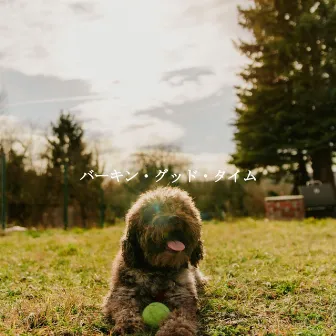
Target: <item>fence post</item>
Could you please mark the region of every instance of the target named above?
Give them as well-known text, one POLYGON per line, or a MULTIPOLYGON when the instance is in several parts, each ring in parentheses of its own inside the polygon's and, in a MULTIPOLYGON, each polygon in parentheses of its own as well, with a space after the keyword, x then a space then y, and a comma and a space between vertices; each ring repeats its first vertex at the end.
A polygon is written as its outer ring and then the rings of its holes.
POLYGON ((64 229, 67 230, 68 226, 68 166, 67 162, 64 162, 64 206, 63 211, 64 219, 63 217, 64 223, 64 229))
POLYGON ((104 191, 103 189, 100 185, 100 193, 101 195, 100 200, 101 198, 100 205, 100 225, 102 229, 104 227, 105 215, 105 208, 104 191))
POLYGON ((1 192, 2 208, 1 215, 2 229, 5 230, 6 228, 6 182, 6 158, 5 153, 2 147, 1 147, 0 151, 1 163, 2 179, 1 188, 1 192))

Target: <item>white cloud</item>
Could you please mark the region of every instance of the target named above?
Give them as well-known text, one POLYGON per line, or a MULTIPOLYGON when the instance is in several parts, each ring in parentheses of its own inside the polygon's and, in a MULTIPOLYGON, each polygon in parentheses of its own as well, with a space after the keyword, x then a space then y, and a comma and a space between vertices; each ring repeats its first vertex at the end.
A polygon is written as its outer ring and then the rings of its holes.
MULTIPOLYGON (((37 0, 33 2, 26 0, 18 0, 0 5, 2 28, 6 32, 0 46, 3 53, 2 65, 12 67, 27 74, 37 74, 52 75, 67 79, 81 79, 89 81, 92 85, 92 90, 96 92, 106 92, 127 100, 130 105, 137 106, 167 99, 171 102, 180 93, 190 95, 195 89, 191 83, 181 88, 171 88, 168 84, 161 81, 162 74, 168 71, 176 70, 186 67, 209 66, 214 69, 216 79, 199 86, 204 90, 210 85, 214 88, 224 82, 231 83, 236 79, 232 67, 240 63, 241 59, 233 47, 230 35, 223 34, 223 23, 213 20, 197 21, 188 19, 194 17, 186 11, 193 3, 202 3, 201 11, 208 7, 213 11, 217 9, 211 5, 214 1, 203 2, 192 0, 182 2, 178 0, 162 1, 151 0, 137 1, 97 0, 94 4, 93 19, 77 14, 69 5, 75 1, 49 1, 37 0), (114 84, 117 79, 120 83, 114 84)), ((228 14, 234 11, 234 6, 230 6, 228 14)))
POLYGON ((202 152, 204 153, 192 154, 188 154, 188 156, 191 160, 192 164, 190 169, 194 169, 198 171, 200 175, 206 173, 210 177, 215 177, 219 170, 227 172, 224 174, 231 174, 236 171, 234 166, 227 163, 229 159, 229 155, 225 154, 212 153, 202 152))
POLYGON ((0 4, 0 30, 2 31, 0 64, 5 68, 12 68, 29 75, 50 75, 65 79, 80 79, 90 83, 92 92, 106 98, 102 100, 85 102, 77 106, 75 110, 80 110, 83 118, 96 118, 97 120, 86 125, 91 130, 111 132, 111 142, 127 150, 137 145, 144 145, 151 141, 175 141, 183 136, 184 131, 179 125, 148 116, 134 114, 137 111, 165 104, 178 104, 206 97, 216 92, 226 84, 232 85, 237 83, 237 67, 245 61, 234 48, 231 39, 236 36, 237 27, 231 24, 236 5, 241 0, 225 2, 214 0, 168 0, 164 1, 150 0, 97 0, 81 4, 80 1, 64 0, 55 1, 49 0, 16 0, 0 4), (161 79, 165 73, 192 67, 205 67, 211 69, 213 75, 201 76, 197 82, 185 81, 181 86, 173 85, 161 79))

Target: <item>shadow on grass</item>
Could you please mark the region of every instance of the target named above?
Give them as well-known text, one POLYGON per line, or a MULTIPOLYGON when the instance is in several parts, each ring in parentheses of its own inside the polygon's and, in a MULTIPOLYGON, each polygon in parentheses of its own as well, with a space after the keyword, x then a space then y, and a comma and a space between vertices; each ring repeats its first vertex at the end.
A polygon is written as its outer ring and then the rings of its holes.
POLYGON ((250 327, 246 326, 246 316, 245 316, 235 308, 228 305, 224 305, 223 302, 219 305, 216 290, 207 289, 206 291, 201 293, 199 297, 199 310, 198 314, 199 324, 199 329, 198 336, 235 336, 242 335, 240 336, 250 335, 250 327))

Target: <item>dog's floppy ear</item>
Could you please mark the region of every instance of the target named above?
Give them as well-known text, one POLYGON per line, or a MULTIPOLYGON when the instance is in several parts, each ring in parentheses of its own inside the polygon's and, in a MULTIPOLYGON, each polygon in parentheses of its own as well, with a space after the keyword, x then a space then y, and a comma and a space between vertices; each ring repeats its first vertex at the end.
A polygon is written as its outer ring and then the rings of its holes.
POLYGON ((143 253, 138 241, 136 229, 134 223, 132 223, 128 220, 127 219, 128 224, 128 228, 126 233, 121 243, 122 253, 125 262, 127 266, 131 267, 135 267, 140 266, 140 265, 143 261, 144 258, 143 253))
POLYGON ((203 244, 201 240, 199 240, 197 245, 193 251, 190 258, 190 261, 193 266, 197 266, 199 262, 203 259, 204 253, 203 244))

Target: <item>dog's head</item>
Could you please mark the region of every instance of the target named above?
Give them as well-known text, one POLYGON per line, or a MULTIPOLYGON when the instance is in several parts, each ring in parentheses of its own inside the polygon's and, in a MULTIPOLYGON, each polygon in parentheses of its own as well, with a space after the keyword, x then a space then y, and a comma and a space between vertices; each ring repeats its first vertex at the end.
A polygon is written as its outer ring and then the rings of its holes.
POLYGON ((131 267, 140 267, 144 265, 149 265, 155 267, 160 267, 179 268, 190 263, 195 266, 203 257, 203 246, 201 240, 201 221, 200 214, 193 201, 188 193, 178 188, 165 187, 153 190, 141 195, 137 201, 128 212, 126 216, 126 231, 122 241, 122 247, 123 257, 127 265, 131 267))

